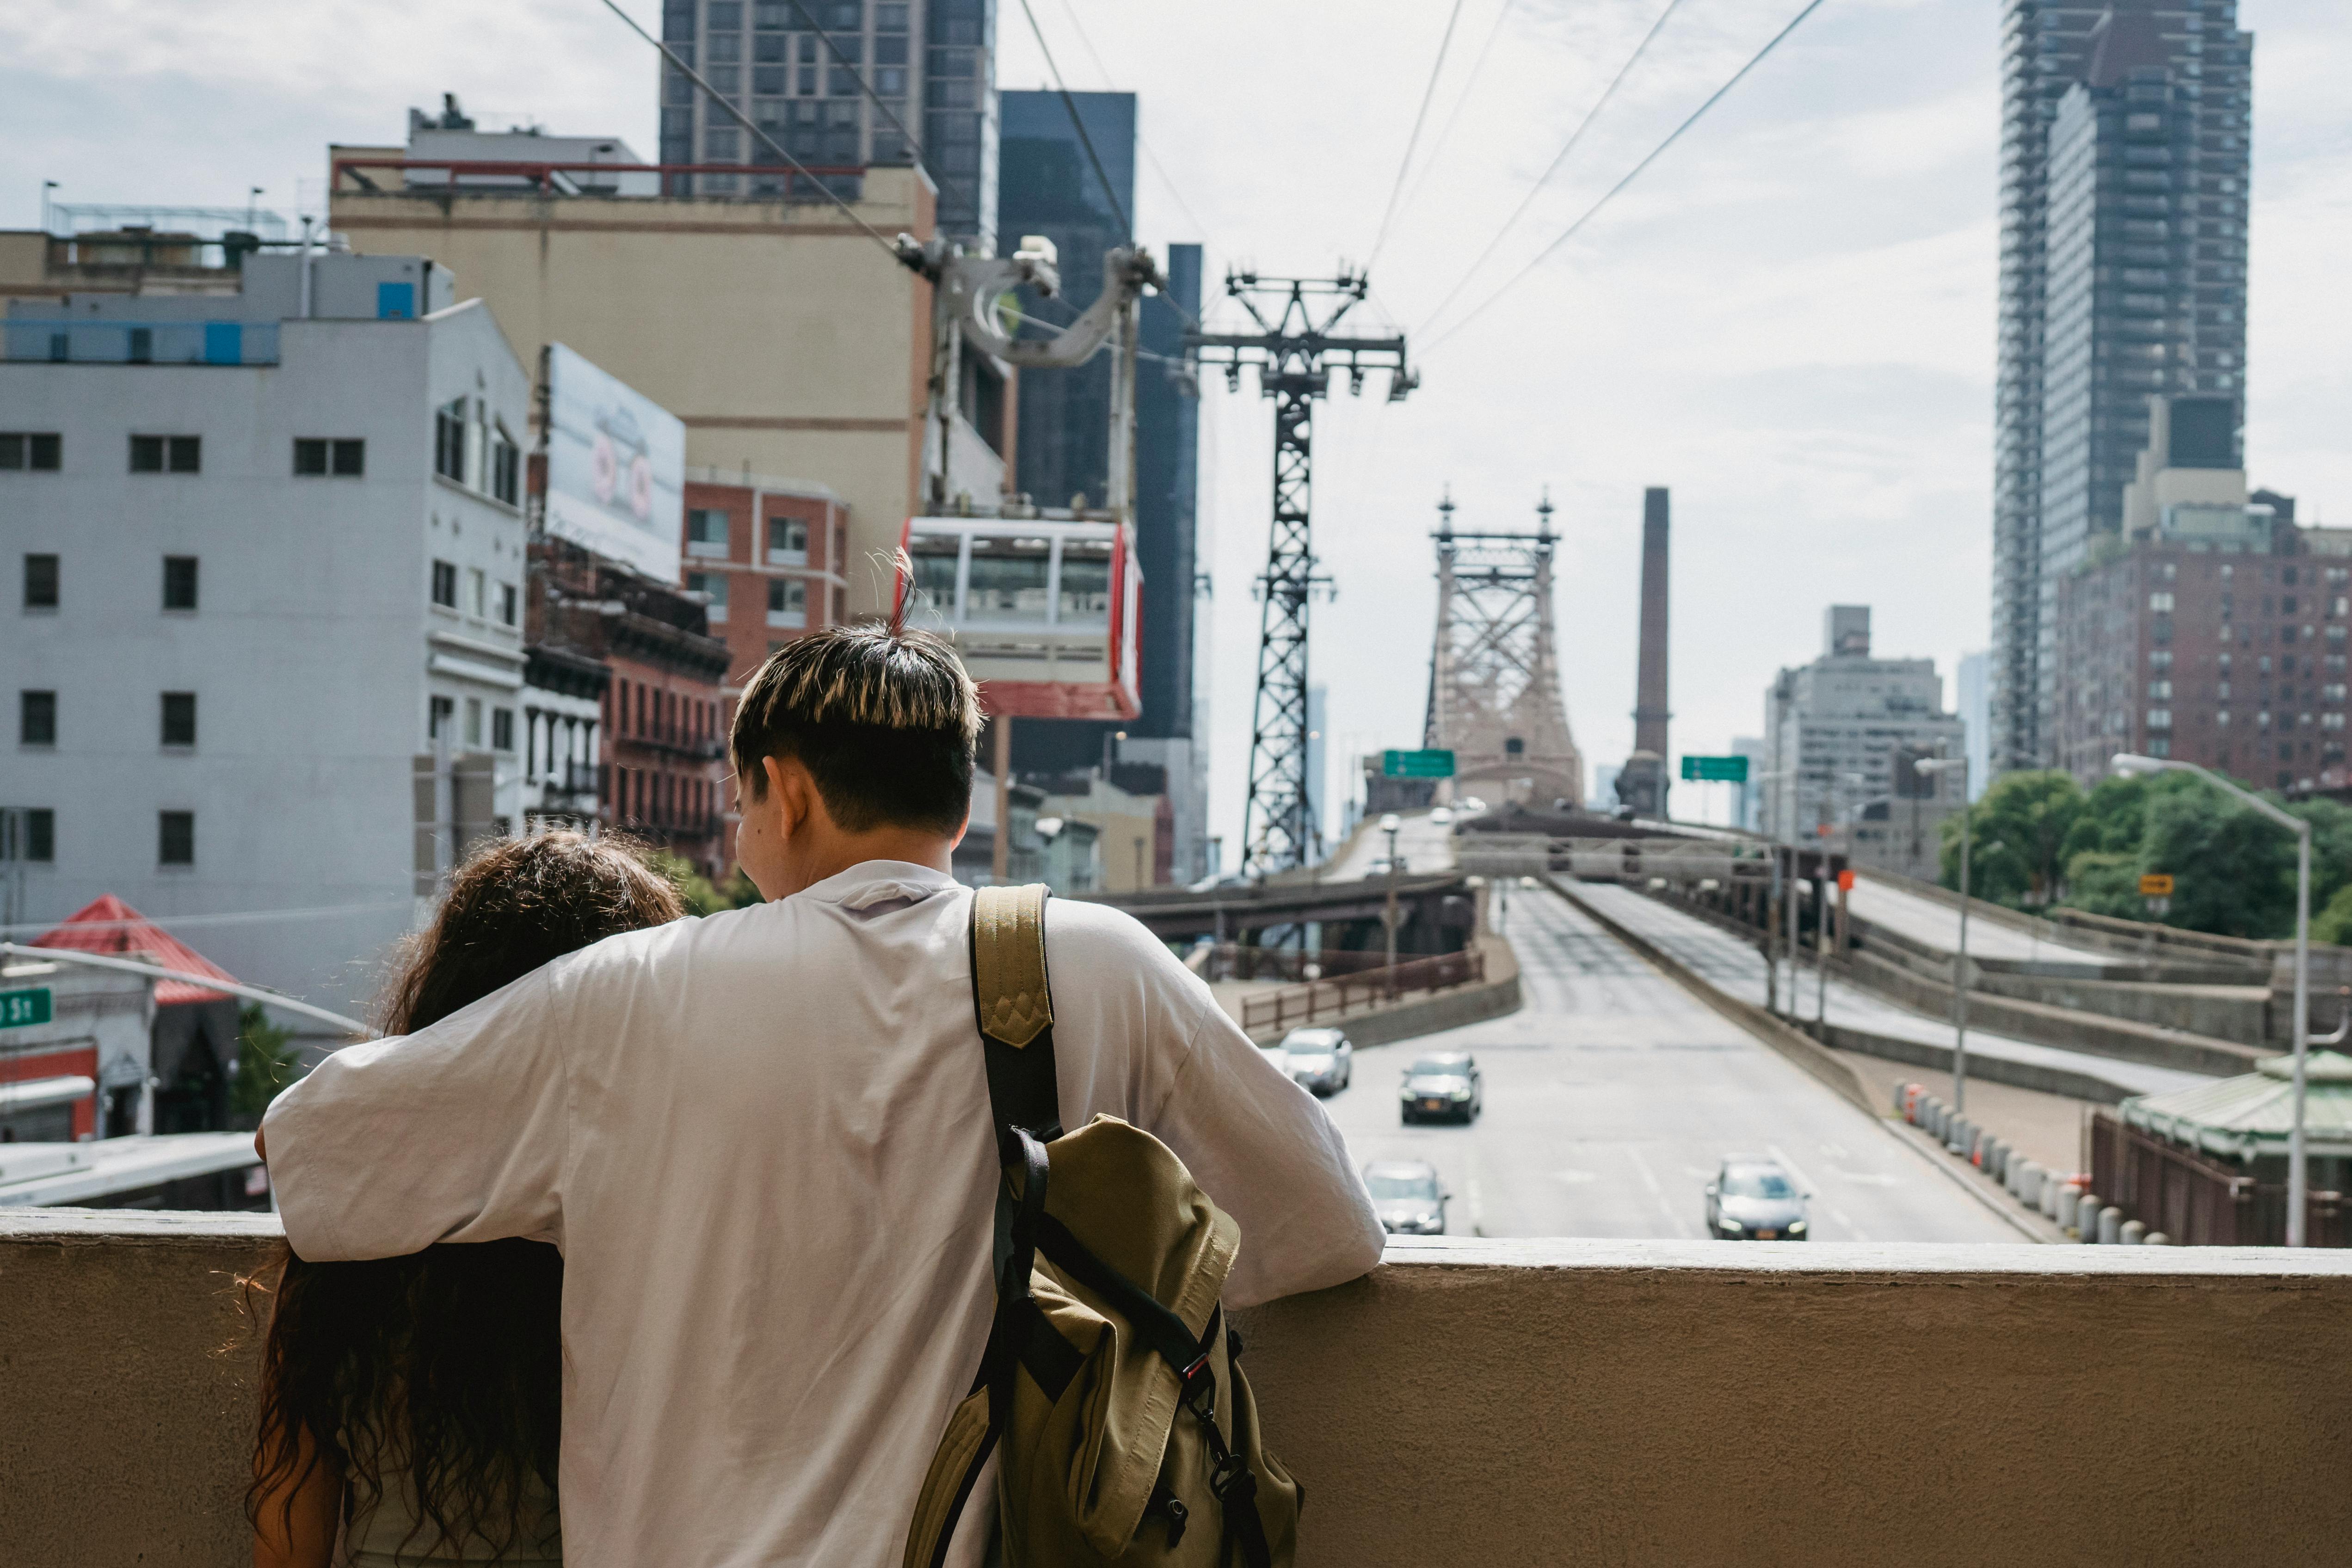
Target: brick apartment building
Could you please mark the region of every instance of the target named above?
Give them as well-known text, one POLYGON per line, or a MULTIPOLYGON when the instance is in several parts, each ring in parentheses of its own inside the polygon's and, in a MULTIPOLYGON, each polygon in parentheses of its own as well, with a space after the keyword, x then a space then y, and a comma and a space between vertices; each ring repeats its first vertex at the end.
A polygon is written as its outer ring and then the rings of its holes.
POLYGON ((2114 754, 2128 751, 2195 762, 2265 787, 2291 789, 2343 782, 2346 758, 2347 629, 2352 623, 2352 562, 2327 552, 2336 544, 2325 532, 2294 528, 2290 499, 2273 497, 2246 508, 2247 522, 2236 537, 2189 538, 2159 531, 2117 543, 2060 587, 2060 734, 2063 765, 2087 787, 2104 776, 2114 754))
POLYGON ((732 836, 727 815, 724 738, 730 705, 724 692, 730 657, 728 643, 711 635, 705 608, 697 599, 631 572, 560 538, 533 541, 526 633, 530 645, 599 663, 610 672, 601 701, 598 802, 600 818, 680 855, 712 878, 723 877, 732 865, 732 836))
POLYGON ((689 466, 685 490, 684 559, 686 589, 707 597, 709 634, 726 643, 730 662, 726 678, 730 716, 733 694, 768 655, 788 641, 845 619, 850 586, 846 559, 850 507, 821 484, 689 466))

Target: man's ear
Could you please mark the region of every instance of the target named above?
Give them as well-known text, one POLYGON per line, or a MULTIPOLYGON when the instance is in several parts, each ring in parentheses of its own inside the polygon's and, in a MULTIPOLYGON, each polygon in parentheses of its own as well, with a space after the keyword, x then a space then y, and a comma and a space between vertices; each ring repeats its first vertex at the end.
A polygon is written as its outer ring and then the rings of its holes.
POLYGON ((812 822, 831 821, 813 776, 798 757, 770 757, 761 758, 771 790, 777 798, 781 831, 786 839, 803 831, 812 822))

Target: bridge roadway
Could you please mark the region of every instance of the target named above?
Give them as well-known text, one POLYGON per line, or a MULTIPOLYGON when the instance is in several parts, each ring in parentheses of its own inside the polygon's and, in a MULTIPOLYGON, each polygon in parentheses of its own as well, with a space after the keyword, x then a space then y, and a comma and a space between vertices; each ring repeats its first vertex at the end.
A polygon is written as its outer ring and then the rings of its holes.
POLYGON ((1521 962, 1525 1006, 1517 1015, 1357 1053, 1353 1085, 1327 1103, 1360 1160, 1392 1157, 1429 1160, 1454 1195, 1449 1228, 1465 1235, 1691 1239, 1704 1236, 1704 1186, 1725 1154, 1759 1153, 1780 1158, 1815 1196, 1811 1220, 1818 1241, 2021 1241, 2023 1236, 1907 1142, 1696 1000, 1549 890, 1512 888, 1501 923, 1521 962), (1422 1051, 1450 1048, 1474 1051, 1485 1075, 1485 1116, 1473 1126, 1401 1126, 1396 1091, 1402 1071, 1422 1051))

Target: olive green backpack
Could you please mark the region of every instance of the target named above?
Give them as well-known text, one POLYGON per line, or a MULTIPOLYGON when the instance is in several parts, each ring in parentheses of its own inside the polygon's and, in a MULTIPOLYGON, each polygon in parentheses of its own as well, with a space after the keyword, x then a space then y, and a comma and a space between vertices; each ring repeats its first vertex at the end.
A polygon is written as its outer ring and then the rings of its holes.
POLYGON ((1303 1490, 1263 1448, 1255 1406, 1238 1364, 1240 1339, 1224 1322, 1219 1298, 1239 1246, 1238 1227, 1200 1191, 1177 1156, 1150 1134, 1107 1115, 1067 1135, 1060 1131, 1044 926, 1046 888, 982 888, 974 899, 971 942, 975 1004, 1004 1180, 997 1206, 998 1307, 972 1390, 951 1416, 920 1492, 903 1558, 905 1568, 940 1568, 960 1515, 992 1450, 1001 1449, 998 1547, 1006 1568, 1087 1568, 1110 1563, 1176 1568, 1280 1568, 1292 1563, 1303 1490))

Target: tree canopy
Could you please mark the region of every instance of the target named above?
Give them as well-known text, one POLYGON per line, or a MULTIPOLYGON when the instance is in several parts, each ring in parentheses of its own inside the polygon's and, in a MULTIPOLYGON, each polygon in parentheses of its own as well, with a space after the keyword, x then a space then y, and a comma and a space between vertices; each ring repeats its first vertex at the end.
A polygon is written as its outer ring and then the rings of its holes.
MULTIPOLYGON (((2109 777, 2086 792, 2063 771, 2017 771, 2000 777, 1973 809, 1972 894, 2017 908, 2059 904, 2120 918, 2151 919, 2137 880, 2145 873, 2170 873, 2176 884, 2162 922, 2181 928, 2252 938, 2283 938, 2294 933, 2295 839, 2281 826, 2191 774, 2109 777)), ((2330 942, 2352 937, 2352 808, 2324 799, 2284 807, 2312 823, 2314 936, 2330 942)), ((1944 823, 1942 883, 1958 887, 1961 821, 1956 815, 1944 823)))

